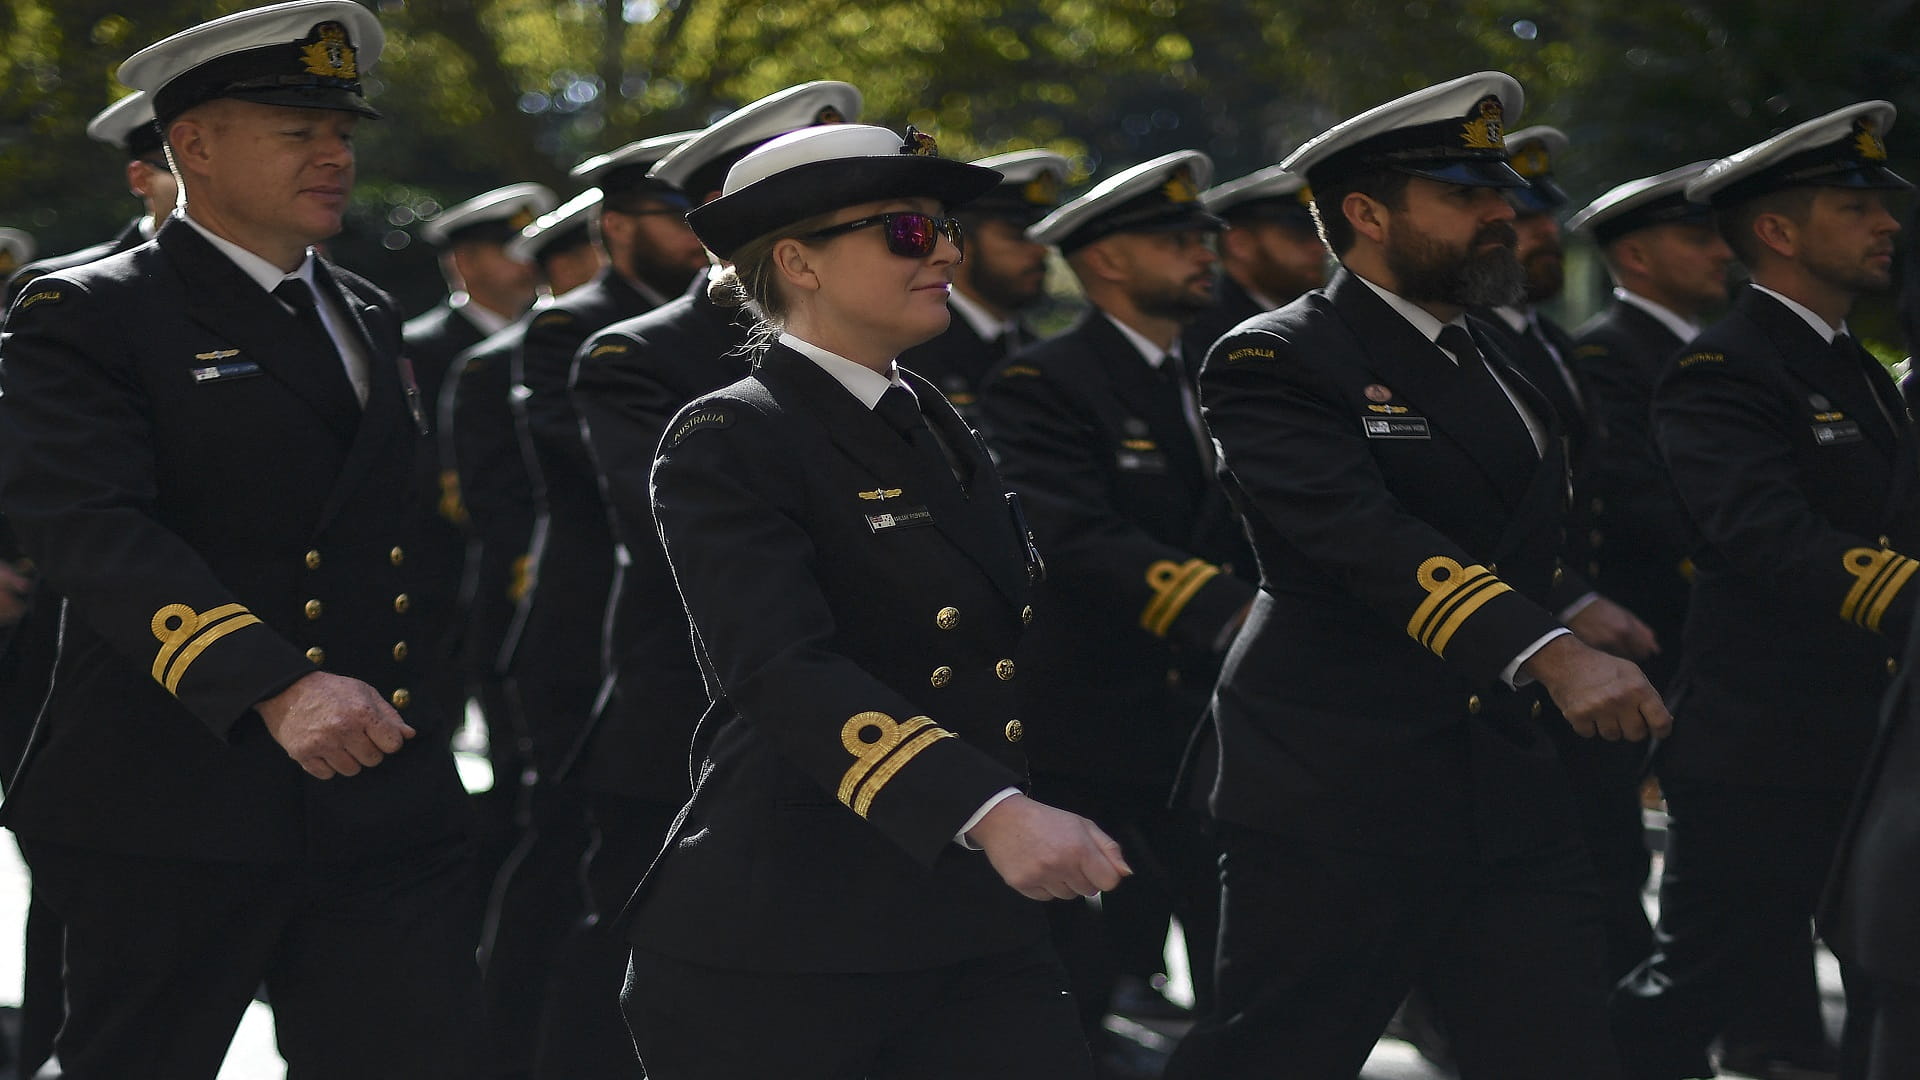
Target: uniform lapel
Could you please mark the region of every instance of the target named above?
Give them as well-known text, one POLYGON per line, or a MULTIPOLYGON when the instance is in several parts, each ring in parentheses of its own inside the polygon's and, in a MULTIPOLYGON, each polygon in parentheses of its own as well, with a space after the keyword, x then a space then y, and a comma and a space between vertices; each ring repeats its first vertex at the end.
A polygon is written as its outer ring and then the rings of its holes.
POLYGON ((336 281, 324 262, 316 266, 316 276, 324 280, 348 314, 367 356, 368 398, 346 461, 323 509, 320 522, 323 528, 378 466, 392 463, 392 445, 396 429, 411 423, 404 384, 411 381, 396 341, 391 340, 384 314, 336 281))
MULTIPOLYGON (((156 238, 163 251, 180 272, 185 284, 187 315, 239 349, 232 362, 249 361, 293 390, 297 397, 316 412, 343 442, 353 438, 361 419, 361 407, 338 358, 321 354, 299 322, 230 259, 213 247, 187 223, 170 220, 156 238)), ((182 356, 183 363, 196 359, 182 356)))
POLYGON ((1740 298, 1738 310, 1760 328, 1804 393, 1800 415, 1810 425, 1815 414, 1839 411, 1891 459, 1897 450, 1893 429, 1873 396, 1864 370, 1836 356, 1827 342, 1795 312, 1760 291, 1748 287, 1740 298))
MULTIPOLYGON (((1176 474, 1197 496, 1207 480, 1192 428, 1188 425, 1177 389, 1164 373, 1150 366, 1138 349, 1098 309, 1090 309, 1077 331, 1095 355, 1099 369, 1105 372, 1115 396, 1132 415, 1145 421, 1159 451, 1165 455, 1176 474)), ((1185 374, 1176 358, 1168 357, 1162 363, 1173 365, 1172 380, 1185 380, 1185 374)))

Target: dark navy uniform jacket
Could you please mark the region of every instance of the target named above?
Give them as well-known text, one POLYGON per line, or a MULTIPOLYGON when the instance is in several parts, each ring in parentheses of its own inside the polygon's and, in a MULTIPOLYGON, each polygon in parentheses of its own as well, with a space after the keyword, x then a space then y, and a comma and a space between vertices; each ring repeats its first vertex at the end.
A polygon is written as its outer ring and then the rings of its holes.
POLYGON ((573 378, 573 398, 625 558, 618 568, 608 626, 613 692, 602 699, 567 777, 597 792, 678 804, 688 796, 692 734, 709 700, 692 647, 691 633, 654 519, 649 480, 663 434, 675 413, 695 398, 750 375, 747 317, 738 309, 722 308, 706 296, 707 275, 701 274, 683 296, 647 314, 615 324, 591 338, 579 353, 573 378))
POLYGON ((1579 496, 1601 543, 1592 547, 1585 570, 1597 589, 1645 621, 1656 635, 1663 651, 1644 665, 1655 686, 1665 689, 1681 657, 1693 541, 1692 529, 1661 459, 1650 424, 1654 383, 1684 342, 1657 318, 1632 304, 1616 300, 1577 331, 1572 359, 1587 388, 1598 431, 1579 496))
POLYGON ((1857 343, 1835 351, 1806 321, 1777 300, 1749 286, 1728 316, 1690 343, 1671 364, 1654 393, 1653 421, 1675 485, 1700 536, 1674 709, 1678 721, 1658 763, 1662 775, 1801 789, 1850 790, 1865 761, 1879 701, 1887 689, 1915 603, 1913 552, 1920 552, 1920 486, 1915 454, 1916 434, 1889 376, 1857 343))
POLYGON ((1026 641, 1022 660, 1037 673, 1023 685, 1023 708, 1051 722, 1035 733, 1029 752, 1037 772, 1161 787, 1170 786, 1215 674, 1224 630, 1254 593, 1246 541, 1181 409, 1179 360, 1167 358, 1170 371, 1157 372, 1106 315, 1091 309, 1071 330, 1016 354, 995 373, 984 394, 984 415, 1002 470, 1021 495, 1049 568, 1036 606, 1047 618, 1026 641))
POLYGON ((1488 415, 1459 366, 1351 273, 1341 269, 1327 287, 1243 324, 1215 345, 1200 376, 1206 421, 1223 454, 1226 488, 1245 516, 1261 572, 1260 595, 1226 662, 1214 703, 1220 766, 1211 807, 1225 821, 1357 851, 1402 856, 1493 858, 1571 841, 1565 780, 1540 716, 1541 688, 1510 689, 1499 676, 1517 656, 1560 625, 1552 613, 1586 586, 1560 566, 1561 531, 1568 504, 1568 468, 1552 409, 1479 328, 1474 343, 1546 430, 1544 452, 1523 459, 1498 453, 1487 432, 1518 417, 1488 415))
POLYGON ((465 804, 443 731, 421 721, 419 735, 372 770, 321 782, 308 776, 268 734, 252 706, 319 668, 367 681, 413 721, 407 555, 397 540, 417 436, 401 380, 399 324, 389 298, 361 279, 328 266, 368 355, 369 396, 363 410, 339 360, 258 284, 183 221, 172 220, 148 246, 34 281, 13 308, 0 349, 0 504, 51 585, 67 597, 66 624, 50 699, 5 810, 6 825, 25 836, 109 851, 183 858, 254 861, 351 858, 443 839, 464 826, 465 804))
MULTIPOLYGON (((519 677, 595 691, 605 676, 603 625, 614 574, 615 549, 610 525, 567 387, 576 350, 592 334, 613 323, 648 311, 656 305, 619 273, 607 267, 593 280, 557 299, 529 322, 515 369, 515 382, 527 392, 514 398, 521 436, 534 476, 538 516, 529 589, 523 597, 509 668, 519 677)), ((584 717, 572 717, 568 729, 536 732, 535 738, 544 755, 562 753, 577 737, 584 717)), ((543 766, 554 768, 555 760, 544 757, 543 766)))
POLYGON ((1013 654, 1031 609, 1028 566, 994 466, 952 409, 927 382, 903 373, 928 422, 953 450, 963 479, 915 454, 900 434, 812 361, 777 343, 762 353, 753 377, 689 404, 667 430, 653 477, 659 528, 696 634, 696 648, 716 692, 706 723, 715 727, 701 781, 665 850, 629 906, 634 946, 724 969, 875 973, 929 968, 1036 944, 1047 933, 1041 906, 1007 887, 981 853, 955 843, 956 832, 994 794, 1025 779, 1020 741, 1028 724, 1015 711, 1013 654))
POLYGON ((31 281, 46 274, 81 266, 136 247, 147 241, 140 228, 144 215, 131 220, 112 239, 74 251, 33 261, 18 268, 5 280, 4 301, 0 308, 10 308, 11 304, 31 281))

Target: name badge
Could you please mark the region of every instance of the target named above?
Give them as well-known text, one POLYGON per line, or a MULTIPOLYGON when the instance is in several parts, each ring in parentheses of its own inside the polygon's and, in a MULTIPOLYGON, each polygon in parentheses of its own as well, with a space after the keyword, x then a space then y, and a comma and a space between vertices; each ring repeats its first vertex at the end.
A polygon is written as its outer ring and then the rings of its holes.
POLYGON ((260 373, 260 368, 257 363, 249 361, 239 361, 205 366, 191 369, 192 378, 197 383, 201 383, 252 376, 260 373))
POLYGON ((904 507, 897 511, 864 515, 870 531, 876 534, 889 529, 923 526, 932 524, 934 519, 931 513, 924 507, 904 507))
POLYGON ((1839 422, 1813 425, 1812 430, 1817 444, 1824 446, 1847 444, 1861 441, 1862 435, 1858 422, 1848 420, 1839 422))
POLYGON ((1363 430, 1368 439, 1413 439, 1426 440, 1431 438, 1428 419, 1416 416, 1394 416, 1390 417, 1361 417, 1363 430))
POLYGON ((1123 449, 1116 453, 1116 465, 1119 471, 1152 474, 1166 474, 1169 470, 1169 464, 1165 453, 1161 451, 1140 451, 1123 449))

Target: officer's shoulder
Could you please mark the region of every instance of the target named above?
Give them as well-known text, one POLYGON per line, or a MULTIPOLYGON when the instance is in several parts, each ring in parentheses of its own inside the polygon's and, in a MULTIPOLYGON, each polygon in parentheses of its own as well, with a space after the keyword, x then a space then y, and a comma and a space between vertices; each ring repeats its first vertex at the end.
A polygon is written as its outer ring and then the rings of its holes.
POLYGON ((736 438, 738 434, 766 427, 780 411, 771 394, 758 378, 750 376, 737 382, 699 396, 681 408, 667 426, 660 449, 663 454, 686 446, 718 441, 718 437, 736 438))
POLYGON ((92 272, 98 264, 90 263, 37 275, 26 282, 16 295, 4 317, 9 329, 17 329, 27 320, 48 317, 58 318, 64 312, 90 307, 92 298, 103 289, 111 293, 118 279, 92 272))
POLYGON ((1229 367, 1250 363, 1283 361, 1293 357, 1293 342, 1315 335, 1330 314, 1303 298, 1278 309, 1260 313, 1240 323, 1223 335, 1209 351, 1206 361, 1207 367, 1229 367))
POLYGON ((1762 380, 1784 371, 1784 364, 1777 350, 1744 321, 1730 318, 1710 326, 1676 353, 1663 373, 1666 380, 1694 379, 1762 380))

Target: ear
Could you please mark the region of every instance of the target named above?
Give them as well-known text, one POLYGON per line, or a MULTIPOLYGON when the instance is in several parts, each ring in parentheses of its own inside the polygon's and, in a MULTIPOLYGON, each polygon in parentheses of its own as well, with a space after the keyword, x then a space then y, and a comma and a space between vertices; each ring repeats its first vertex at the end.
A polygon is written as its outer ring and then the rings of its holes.
POLYGON ((1640 237, 1630 234, 1615 242, 1607 252, 1607 256, 1613 265, 1614 276, 1618 278, 1622 272, 1642 276, 1649 272, 1650 262, 1646 248, 1640 237))
POLYGON ((1766 248, 1783 257, 1791 259, 1797 254, 1799 231, 1797 224, 1787 215, 1771 212, 1764 212, 1757 215, 1752 226, 1754 234, 1766 248))
POLYGON ((614 210, 603 210, 600 217, 602 235, 609 247, 619 246, 624 250, 633 243, 638 226, 637 219, 630 215, 614 210))
POLYGON ((1124 235, 1116 235, 1087 245, 1080 253, 1088 274, 1097 280, 1112 283, 1124 282, 1128 277, 1131 261, 1123 247, 1118 241, 1124 239, 1124 235))
POLYGON ((125 175, 129 193, 140 199, 144 199, 148 196, 147 167, 142 161, 136 159, 127 161, 125 175))
POLYGON ((200 110, 192 110, 171 122, 167 132, 167 140, 175 166, 184 174, 207 174, 212 155, 212 126, 200 110))
POLYGON ((785 238, 776 242, 771 255, 772 264, 780 280, 792 288, 806 293, 817 292, 821 286, 817 270, 813 262, 813 252, 798 239, 785 238))
POLYGON ((1388 219, 1388 208, 1377 199, 1357 191, 1348 193, 1342 201, 1340 208, 1355 233, 1379 244, 1385 244, 1388 219))
POLYGON ((1221 231, 1219 247, 1222 255, 1241 261, 1251 259, 1258 244, 1250 229, 1246 227, 1232 227, 1221 231))

